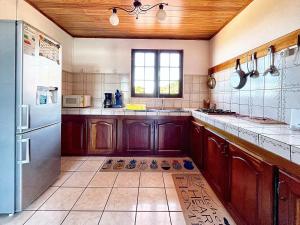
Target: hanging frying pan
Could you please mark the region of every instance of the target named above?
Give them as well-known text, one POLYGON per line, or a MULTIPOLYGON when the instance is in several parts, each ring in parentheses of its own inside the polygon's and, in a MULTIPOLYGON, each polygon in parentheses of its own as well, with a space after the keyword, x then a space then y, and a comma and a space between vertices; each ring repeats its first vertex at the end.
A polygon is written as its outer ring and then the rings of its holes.
POLYGON ((240 89, 244 87, 247 81, 247 74, 241 69, 240 60, 241 59, 237 59, 236 62, 236 66, 235 71, 231 76, 231 83, 232 87, 236 89, 240 89))
POLYGON ((209 75, 207 83, 207 85, 209 89, 214 89, 216 85, 216 79, 211 75, 209 75))

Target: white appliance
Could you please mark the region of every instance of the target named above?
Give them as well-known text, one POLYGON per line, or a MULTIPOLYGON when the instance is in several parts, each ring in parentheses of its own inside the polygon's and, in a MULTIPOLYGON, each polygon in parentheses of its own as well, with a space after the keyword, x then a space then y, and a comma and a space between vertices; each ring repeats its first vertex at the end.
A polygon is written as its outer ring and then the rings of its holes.
POLYGON ((65 95, 67 96, 63 96, 63 107, 68 108, 81 108, 90 107, 91 105, 91 96, 87 95, 65 95))
POLYGON ((291 117, 290 128, 293 130, 300 130, 300 109, 292 109, 291 112, 291 117))

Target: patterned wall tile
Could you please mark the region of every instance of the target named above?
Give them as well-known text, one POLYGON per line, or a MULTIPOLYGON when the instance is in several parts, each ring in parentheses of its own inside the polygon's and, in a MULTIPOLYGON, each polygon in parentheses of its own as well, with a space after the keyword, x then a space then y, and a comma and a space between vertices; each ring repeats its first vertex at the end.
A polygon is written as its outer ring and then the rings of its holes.
POLYGON ((271 152, 273 152, 289 160, 291 160, 291 152, 290 145, 284 143, 273 139, 265 136, 264 135, 260 135, 259 138, 259 146, 271 152))
POLYGON ((300 146, 292 146, 291 149, 291 160, 296 163, 300 165, 300 146))

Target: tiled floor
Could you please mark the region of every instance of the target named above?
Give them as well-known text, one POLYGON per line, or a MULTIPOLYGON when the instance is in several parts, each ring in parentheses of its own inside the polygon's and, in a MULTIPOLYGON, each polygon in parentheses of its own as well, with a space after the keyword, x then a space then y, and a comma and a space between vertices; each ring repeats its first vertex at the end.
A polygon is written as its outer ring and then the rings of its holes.
POLYGON ((0 224, 19 225, 82 225, 179 225, 185 225, 184 219, 171 174, 167 172, 98 172, 105 159, 102 157, 64 157, 62 160, 62 172, 59 179, 43 194, 30 206, 24 212, 16 214, 11 217, 0 217, 0 224))

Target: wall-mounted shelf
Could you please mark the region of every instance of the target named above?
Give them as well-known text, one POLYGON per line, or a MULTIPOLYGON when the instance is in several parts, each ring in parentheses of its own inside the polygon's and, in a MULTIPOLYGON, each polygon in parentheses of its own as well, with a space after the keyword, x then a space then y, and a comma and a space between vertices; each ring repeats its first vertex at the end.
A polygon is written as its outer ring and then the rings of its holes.
POLYGON ((267 55, 268 53, 268 47, 272 45, 275 47, 275 51, 278 52, 282 50, 292 46, 297 45, 298 37, 300 33, 300 29, 297 30, 279 38, 269 42, 261 46, 247 52, 236 57, 226 61, 209 69, 208 72, 209 75, 222 71, 226 69, 234 67, 236 62, 236 59, 240 59, 240 62, 243 63, 247 61, 247 56, 250 57, 250 56, 253 52, 257 52, 257 58, 260 58, 267 55))

